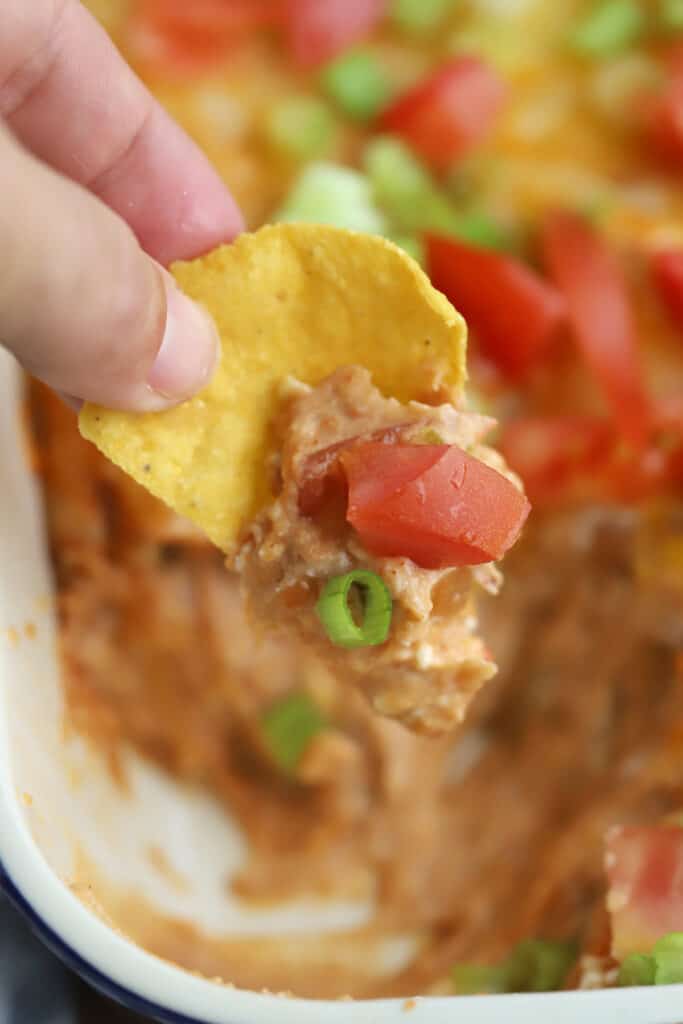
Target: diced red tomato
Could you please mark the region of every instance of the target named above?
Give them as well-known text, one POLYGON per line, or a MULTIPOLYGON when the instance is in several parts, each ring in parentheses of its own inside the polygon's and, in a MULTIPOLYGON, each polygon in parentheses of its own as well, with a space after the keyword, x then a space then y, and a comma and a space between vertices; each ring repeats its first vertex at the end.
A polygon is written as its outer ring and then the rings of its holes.
POLYGON ((203 71, 224 57, 229 50, 243 42, 252 32, 275 25, 280 21, 282 0, 179 0, 141 0, 129 23, 128 44, 138 60, 171 73, 190 73, 203 71))
POLYGON ((326 504, 345 493, 346 482, 339 458, 341 451, 347 442, 341 442, 319 451, 308 457, 303 468, 298 497, 299 512, 306 516, 314 516, 326 504))
POLYGON ((401 96, 381 115, 380 124, 383 130, 399 135, 421 156, 437 169, 445 168, 487 138, 492 130, 506 99, 506 87, 493 68, 482 60, 472 57, 460 57, 450 61, 425 80, 401 96))
POLYGON ((656 252, 652 255, 650 264, 653 282, 661 298, 667 307, 678 327, 683 329, 683 248, 674 250, 664 250, 656 252))
POLYGON ((557 290, 526 265, 505 255, 446 238, 432 236, 427 238, 427 257, 429 274, 434 285, 444 293, 461 313, 475 332, 483 354, 511 378, 519 377, 536 362, 562 322, 565 304, 557 290))
POLYGON ((340 455, 349 486, 347 518, 370 553, 383 557, 408 557, 423 568, 438 568, 478 564, 501 558, 517 539, 530 509, 528 500, 507 478, 454 445, 388 445, 369 441, 349 448, 340 455))
POLYGON ((347 487, 346 480, 340 460, 341 453, 350 447, 370 441, 374 441, 386 444, 396 444, 400 439, 408 424, 401 424, 394 426, 380 429, 369 434, 352 437, 315 452, 306 459, 300 475, 299 488, 299 510, 304 515, 311 516, 316 514, 325 504, 341 495, 345 496, 347 487))
POLYGON ((654 825, 650 826, 618 826, 611 829, 606 836, 606 869, 609 886, 607 902, 612 924, 612 954, 619 959, 633 952, 648 952, 656 941, 669 932, 683 930, 683 829, 674 825, 654 825))
POLYGON ((291 55, 300 66, 314 66, 329 60, 356 41, 368 35, 383 16, 386 6, 386 0, 284 0, 286 41, 291 55))
POLYGON ((646 440, 651 423, 651 412, 638 357, 636 333, 627 285, 620 267, 606 243, 585 219, 573 213, 559 211, 546 216, 542 230, 542 247, 547 270, 566 299, 568 316, 574 336, 583 356, 601 387, 623 435, 635 445, 641 445, 646 440))
POLYGON ((613 455, 615 440, 613 425, 606 419, 594 416, 565 415, 561 416, 527 416, 506 423, 501 436, 500 448, 511 468, 520 475, 531 500, 546 504, 564 500, 568 491, 584 482, 598 479, 613 455))
POLYGON ((612 421, 597 416, 583 415, 527 416, 509 421, 503 428, 499 446, 508 463, 521 477, 530 500, 538 506, 556 505, 569 499, 590 495, 603 499, 637 502, 670 492, 683 484, 683 398, 673 395, 668 398, 654 400, 652 404, 653 437, 649 444, 637 449, 625 444, 612 421))

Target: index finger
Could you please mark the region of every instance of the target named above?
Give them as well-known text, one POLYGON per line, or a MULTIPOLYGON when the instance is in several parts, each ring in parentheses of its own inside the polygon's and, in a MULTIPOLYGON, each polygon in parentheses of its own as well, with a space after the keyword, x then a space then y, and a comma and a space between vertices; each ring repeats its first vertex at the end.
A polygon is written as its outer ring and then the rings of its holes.
POLYGON ((0 113, 25 145, 51 166, 90 189, 129 223, 144 248, 161 263, 193 257, 233 238, 243 227, 242 217, 231 195, 202 152, 155 101, 122 58, 102 28, 77 0, 3 0, 0 15, 0 113))

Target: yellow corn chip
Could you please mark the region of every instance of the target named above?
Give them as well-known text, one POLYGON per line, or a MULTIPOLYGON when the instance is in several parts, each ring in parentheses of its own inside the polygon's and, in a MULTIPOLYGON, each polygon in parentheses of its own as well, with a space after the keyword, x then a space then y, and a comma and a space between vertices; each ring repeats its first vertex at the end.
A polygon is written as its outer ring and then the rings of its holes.
POLYGON ((116 464, 179 513, 196 522, 223 551, 229 551, 241 529, 270 499, 266 463, 272 444, 269 431, 282 381, 290 375, 312 386, 342 365, 359 364, 368 368, 379 390, 402 401, 423 397, 437 385, 455 399, 465 383, 465 322, 406 253, 382 238, 324 226, 288 224, 263 228, 198 260, 176 264, 171 270, 182 289, 212 312, 222 339, 222 360, 211 382, 198 396, 162 413, 130 414, 86 404, 80 415, 80 431, 116 464))

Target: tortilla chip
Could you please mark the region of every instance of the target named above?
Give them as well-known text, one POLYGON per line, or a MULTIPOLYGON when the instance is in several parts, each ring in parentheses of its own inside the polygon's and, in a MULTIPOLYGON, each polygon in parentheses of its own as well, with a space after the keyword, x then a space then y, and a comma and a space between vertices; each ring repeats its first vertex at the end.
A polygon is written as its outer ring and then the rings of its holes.
POLYGON ((206 306, 217 323, 222 342, 222 360, 212 380, 199 395, 170 410, 159 413, 131 414, 86 404, 80 415, 80 431, 117 465, 179 513, 196 522, 223 551, 230 551, 241 529, 270 499, 266 459, 273 449, 269 426, 277 407, 279 387, 288 375, 313 386, 342 365, 359 364, 368 368, 379 390, 402 401, 427 397, 438 388, 456 400, 465 382, 466 324, 442 294, 436 291, 418 265, 396 246, 379 237, 315 225, 287 224, 263 228, 196 260, 177 264, 171 269, 183 291, 206 306))

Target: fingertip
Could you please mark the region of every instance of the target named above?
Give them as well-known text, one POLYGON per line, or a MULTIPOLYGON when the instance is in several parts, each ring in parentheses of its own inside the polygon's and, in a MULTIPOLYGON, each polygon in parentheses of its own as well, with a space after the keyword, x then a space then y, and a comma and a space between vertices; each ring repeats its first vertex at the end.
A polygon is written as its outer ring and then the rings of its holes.
POLYGON ((60 400, 69 408, 77 414, 79 413, 84 404, 83 400, 68 394, 60 390, 56 390, 55 392, 60 400))
POLYGON ((220 353, 220 341, 216 325, 207 311, 188 297, 178 288, 170 274, 160 268, 166 300, 166 319, 162 341, 147 377, 147 394, 141 402, 147 410, 162 409, 188 398, 208 384, 218 364, 220 353))
POLYGON ((131 226, 142 248, 164 267, 176 260, 188 260, 204 254, 220 244, 232 241, 245 227, 242 215, 228 188, 203 152, 161 108, 156 107, 131 150, 93 188, 96 194, 131 226))
POLYGON ((178 259, 187 260, 202 256, 222 244, 230 243, 247 228, 242 214, 232 195, 213 168, 207 165, 200 174, 200 180, 195 182, 192 194, 186 197, 187 206, 184 218, 178 225, 176 233, 167 238, 167 260, 159 259, 163 266, 178 259))

